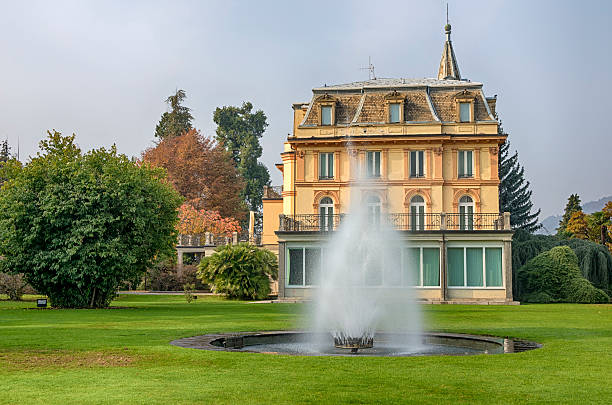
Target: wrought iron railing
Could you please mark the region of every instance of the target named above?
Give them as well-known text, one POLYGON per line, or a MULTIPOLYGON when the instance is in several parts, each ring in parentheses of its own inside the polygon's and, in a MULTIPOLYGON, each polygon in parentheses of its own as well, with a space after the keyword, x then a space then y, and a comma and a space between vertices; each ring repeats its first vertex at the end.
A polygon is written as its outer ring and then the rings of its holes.
POLYGON ((494 213, 480 213, 468 214, 446 213, 446 230, 504 230, 504 220, 502 214, 494 213))
MULTIPOLYGON (((458 214, 438 213, 417 214, 407 213, 389 213, 370 218, 371 224, 385 223, 395 230, 406 231, 442 231, 446 230, 455 231, 504 230, 504 214, 493 213, 458 214)), ((349 214, 320 215, 316 214, 281 215, 280 216, 279 232, 328 231, 334 231, 349 214)))

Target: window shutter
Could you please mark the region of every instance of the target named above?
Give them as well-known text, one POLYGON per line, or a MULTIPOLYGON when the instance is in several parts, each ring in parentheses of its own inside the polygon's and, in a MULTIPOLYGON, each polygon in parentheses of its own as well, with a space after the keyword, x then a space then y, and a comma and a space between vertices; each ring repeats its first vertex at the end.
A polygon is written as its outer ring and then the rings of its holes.
POLYGON ((375 176, 378 177, 380 176, 380 152, 375 152, 375 176))
POLYGON ((328 170, 327 174, 328 178, 333 178, 334 176, 334 157, 333 153, 329 153, 327 154, 328 158, 328 170))
POLYGON ((416 168, 416 154, 418 154, 414 151, 411 151, 410 154, 410 175, 411 177, 415 177, 417 175, 416 168))
POLYGON ((327 176, 326 175, 326 154, 323 153, 319 155, 319 178, 327 176))
POLYGON ((418 153, 419 159, 419 168, 418 175, 420 176, 424 176, 424 153, 423 151, 419 151, 418 153))
POLYGON ((466 151, 467 163, 467 176, 470 177, 473 175, 472 170, 473 163, 472 160, 472 151, 466 151))
POLYGON ((464 151, 459 151, 458 154, 458 175, 459 177, 463 177, 465 175, 464 166, 464 151))

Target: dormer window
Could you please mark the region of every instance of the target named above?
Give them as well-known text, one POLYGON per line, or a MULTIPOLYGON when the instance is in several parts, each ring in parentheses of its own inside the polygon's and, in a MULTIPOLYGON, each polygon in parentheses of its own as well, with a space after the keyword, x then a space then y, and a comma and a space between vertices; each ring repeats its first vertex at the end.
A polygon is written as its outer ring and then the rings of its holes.
POLYGON ((471 116, 471 103, 467 102, 460 102, 459 105, 460 122, 470 122, 472 121, 471 116))
POLYGON ((321 125, 324 126, 328 126, 332 125, 332 106, 324 105, 325 106, 321 106, 321 125))
POLYGON ((400 121, 400 108, 401 104, 399 103, 390 103, 389 106, 389 122, 392 123, 399 123, 400 121))

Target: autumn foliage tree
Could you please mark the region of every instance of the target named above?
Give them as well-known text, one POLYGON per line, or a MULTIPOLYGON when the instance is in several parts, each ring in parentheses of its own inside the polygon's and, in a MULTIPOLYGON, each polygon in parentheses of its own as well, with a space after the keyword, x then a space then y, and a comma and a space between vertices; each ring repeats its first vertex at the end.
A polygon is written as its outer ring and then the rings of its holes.
POLYGON ((196 130, 192 129, 180 136, 164 138, 158 145, 145 151, 142 159, 154 166, 165 168, 168 174, 168 179, 177 190, 195 210, 215 211, 222 217, 226 218, 230 217, 240 220, 246 216, 246 208, 240 194, 244 186, 244 182, 239 175, 229 154, 222 148, 196 130))
POLYGON ((208 211, 201 209, 197 209, 188 204, 183 204, 179 210, 179 220, 178 229, 179 233, 191 235, 194 234, 202 234, 206 232, 210 232, 216 235, 223 235, 229 236, 234 232, 240 232, 241 229, 238 221, 233 218, 224 218, 216 211, 208 211))

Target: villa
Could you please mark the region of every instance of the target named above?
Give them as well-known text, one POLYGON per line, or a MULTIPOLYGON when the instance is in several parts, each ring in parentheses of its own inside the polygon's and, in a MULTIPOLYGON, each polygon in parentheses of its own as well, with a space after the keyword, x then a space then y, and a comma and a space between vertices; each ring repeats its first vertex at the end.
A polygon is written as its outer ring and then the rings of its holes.
POLYGON ((308 298, 316 286, 314 275, 326 270, 321 268, 322 246, 350 211, 351 204, 365 204, 374 225, 384 221, 397 230, 405 244, 401 256, 401 265, 412 268, 417 276, 412 282, 402 281, 403 287, 416 289, 418 297, 426 301, 445 303, 513 303, 511 246, 512 234, 509 213, 499 213, 498 150, 507 137, 499 132, 499 124, 495 115, 496 97, 485 97, 482 83, 462 79, 451 41, 451 27, 447 24, 445 42, 437 79, 372 78, 366 81, 314 88, 311 102, 293 104, 293 133, 286 139, 281 163, 275 165, 283 174, 283 188, 268 187, 264 192, 262 245, 279 252, 278 299, 308 298))

